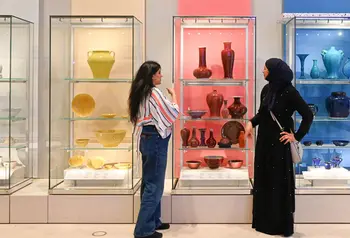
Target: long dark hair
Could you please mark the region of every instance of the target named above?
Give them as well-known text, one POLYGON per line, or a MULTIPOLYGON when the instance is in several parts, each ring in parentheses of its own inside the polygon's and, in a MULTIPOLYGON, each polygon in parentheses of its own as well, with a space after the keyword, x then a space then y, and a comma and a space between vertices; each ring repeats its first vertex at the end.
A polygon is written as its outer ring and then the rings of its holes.
POLYGON ((135 125, 137 122, 140 105, 151 93, 152 88, 156 86, 153 83, 153 78, 152 80, 153 75, 157 73, 161 68, 160 64, 154 61, 146 61, 141 65, 136 74, 136 76, 132 83, 128 100, 129 110, 129 117, 131 122, 135 125))

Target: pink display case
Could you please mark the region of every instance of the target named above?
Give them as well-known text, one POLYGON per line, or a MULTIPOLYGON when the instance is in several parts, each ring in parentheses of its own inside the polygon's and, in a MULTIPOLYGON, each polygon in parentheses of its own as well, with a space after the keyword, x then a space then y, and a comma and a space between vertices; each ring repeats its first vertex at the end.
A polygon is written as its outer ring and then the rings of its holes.
POLYGON ((180 115, 174 127, 173 146, 173 193, 211 193, 215 191, 219 193, 249 194, 251 189, 251 180, 253 176, 254 138, 242 140, 239 136, 246 123, 255 114, 255 83, 256 53, 255 49, 256 33, 256 17, 175 16, 173 20, 173 79, 179 102, 180 110, 180 115), (197 140, 191 139, 195 130, 197 140))

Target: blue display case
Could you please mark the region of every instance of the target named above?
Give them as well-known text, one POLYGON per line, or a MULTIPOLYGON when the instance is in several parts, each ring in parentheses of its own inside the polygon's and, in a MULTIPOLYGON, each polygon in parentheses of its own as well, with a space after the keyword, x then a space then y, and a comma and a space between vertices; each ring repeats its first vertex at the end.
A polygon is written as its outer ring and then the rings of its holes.
MULTIPOLYGON (((350 179, 350 119, 349 115, 350 77, 350 18, 344 17, 308 17, 294 17, 284 21, 284 58, 291 67, 295 73, 294 82, 297 89, 314 113, 314 120, 309 132, 302 140, 304 150, 302 163, 295 166, 297 192, 330 194, 335 193, 350 193, 349 183, 350 179)), ((300 124, 302 118, 297 112, 295 118, 296 129, 300 124)))

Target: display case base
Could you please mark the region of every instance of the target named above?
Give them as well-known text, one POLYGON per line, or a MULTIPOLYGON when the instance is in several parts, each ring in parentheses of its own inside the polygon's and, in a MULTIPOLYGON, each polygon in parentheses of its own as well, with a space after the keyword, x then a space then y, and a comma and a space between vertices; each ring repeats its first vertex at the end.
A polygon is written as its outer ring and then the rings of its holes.
POLYGON ((48 222, 47 218, 48 208, 48 180, 33 180, 32 184, 14 193, 10 196, 11 200, 10 207, 10 223, 19 224, 43 224, 48 222))
POLYGON ((335 195, 337 194, 329 195, 319 195, 314 194, 310 195, 296 195, 296 202, 295 223, 308 223, 306 224, 315 223, 350 223, 350 206, 347 205, 350 199, 350 195, 335 195))
POLYGON ((217 224, 221 223, 225 224, 230 223, 236 223, 245 224, 251 223, 252 217, 252 195, 172 195, 172 223, 178 223, 182 224, 191 223, 210 223, 217 224))
POLYGON ((27 179, 25 180, 19 180, 20 182, 11 185, 11 188, 7 188, 8 186, 9 185, 1 187, 0 188, 0 195, 10 195, 23 188, 27 186, 32 183, 33 180, 31 179, 27 179))
POLYGON ((10 222, 10 208, 9 210, 10 204, 10 196, 8 195, 0 195, 0 224, 6 224, 10 222))
POLYGON ((133 223, 134 219, 134 194, 130 195, 49 195, 48 204, 48 223, 61 223, 65 224, 69 223, 86 224, 86 223, 101 224, 128 223, 133 223))

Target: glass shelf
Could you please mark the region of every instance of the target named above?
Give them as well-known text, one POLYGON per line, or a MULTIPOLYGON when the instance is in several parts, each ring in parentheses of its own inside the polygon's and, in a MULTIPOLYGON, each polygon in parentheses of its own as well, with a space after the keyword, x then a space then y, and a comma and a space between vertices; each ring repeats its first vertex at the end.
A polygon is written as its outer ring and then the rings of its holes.
POLYGON ((306 150, 317 149, 321 150, 322 149, 350 149, 350 145, 342 146, 336 146, 333 144, 324 144, 321 146, 313 145, 307 146, 303 145, 303 149, 306 150))
POLYGON ((25 144, 15 144, 10 146, 10 145, 1 144, 0 147, 0 149, 7 148, 5 149, 11 148, 18 149, 22 149, 27 148, 27 145, 25 144))
POLYGON ((94 147, 65 147, 64 150, 69 151, 86 151, 90 150, 95 151, 131 151, 132 149, 132 144, 130 143, 123 143, 125 144, 121 144, 117 147, 102 147, 102 145, 101 145, 94 147))
POLYGON ((350 79, 339 79, 335 80, 331 79, 322 79, 316 80, 310 79, 312 80, 296 80, 296 83, 299 84, 309 84, 318 85, 316 84, 325 85, 329 84, 332 85, 336 84, 339 85, 346 85, 350 84, 350 79))
MULTIPOLYGON (((325 116, 318 116, 320 117, 315 117, 313 121, 314 122, 329 122, 333 121, 344 122, 348 122, 350 121, 350 117, 346 118, 332 118, 325 116)), ((301 123, 302 119, 299 115, 297 118, 296 116, 296 122, 301 123)))
POLYGON ((132 83, 132 79, 113 79, 115 78, 108 79, 100 78, 102 79, 92 78, 66 78, 64 79, 72 83, 132 83))
POLYGON ((212 117, 204 118, 194 119, 188 116, 183 116, 179 118, 181 119, 179 120, 186 121, 232 121, 245 122, 249 120, 250 119, 240 119, 224 118, 214 118, 216 117, 210 118, 212 117))
POLYGON ((245 86, 246 83, 249 82, 249 79, 180 79, 180 80, 184 85, 191 86, 245 86))
POLYGON ((15 83, 26 83, 28 80, 24 78, 10 78, 12 79, 8 78, 0 78, 0 84, 1 82, 4 83, 10 83, 8 82, 15 83))
POLYGON ((18 121, 23 121, 27 119, 24 117, 10 117, 12 118, 8 117, 0 117, 0 121, 9 121, 11 118, 11 121, 15 122, 18 121))
POLYGON ((127 121, 130 119, 127 117, 116 117, 112 118, 96 117, 75 117, 73 118, 63 118, 63 120, 76 121, 92 121, 96 120, 109 121, 127 121))
POLYGON ((183 150, 195 150, 199 151, 204 150, 236 150, 247 151, 252 149, 248 148, 240 148, 237 146, 233 146, 229 148, 219 148, 217 145, 215 148, 201 147, 194 147, 196 148, 190 147, 181 147, 178 149, 183 150))

